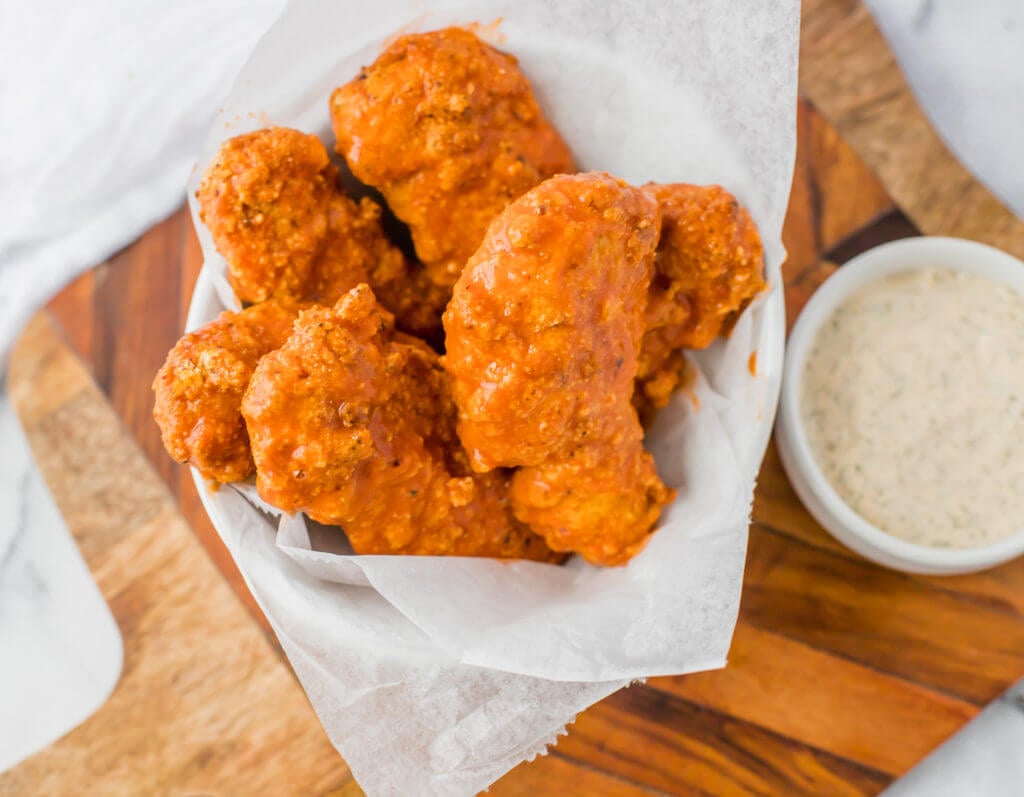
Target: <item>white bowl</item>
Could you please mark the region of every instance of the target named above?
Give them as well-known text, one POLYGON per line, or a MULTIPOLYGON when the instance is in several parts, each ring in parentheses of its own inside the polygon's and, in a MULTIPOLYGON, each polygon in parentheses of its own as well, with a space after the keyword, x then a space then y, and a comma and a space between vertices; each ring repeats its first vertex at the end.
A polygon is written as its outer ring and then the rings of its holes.
POLYGON ((822 324, 853 291, 888 274, 922 268, 946 268, 973 274, 1002 283, 1024 294, 1024 261, 984 244, 955 238, 921 237, 891 242, 865 252, 844 265, 820 287, 802 311, 788 341, 776 433, 780 459, 799 498, 815 519, 843 544, 876 563, 907 572, 929 574, 958 574, 990 568, 1024 553, 1024 529, 995 543, 978 547, 958 549, 936 548, 907 542, 880 530, 850 508, 827 480, 814 459, 802 423, 800 409, 800 385, 806 357, 822 324))

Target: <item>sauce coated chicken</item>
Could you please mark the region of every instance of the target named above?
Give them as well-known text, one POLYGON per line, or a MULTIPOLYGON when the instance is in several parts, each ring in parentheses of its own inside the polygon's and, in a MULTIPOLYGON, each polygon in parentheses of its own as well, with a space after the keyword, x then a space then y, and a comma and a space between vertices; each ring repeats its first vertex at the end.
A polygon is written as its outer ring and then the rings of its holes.
POLYGON ((512 502, 517 517, 545 538, 553 550, 578 552, 592 564, 622 565, 643 548, 663 508, 675 495, 659 478, 652 456, 643 448, 643 433, 635 410, 616 418, 609 418, 599 438, 582 444, 567 457, 536 466, 517 469, 512 480, 512 502))
POLYGON ((432 284, 419 265, 409 263, 400 250, 389 242, 380 226, 381 207, 367 197, 356 203, 340 191, 337 171, 318 137, 277 126, 226 140, 205 174, 197 195, 201 208, 201 216, 228 265, 228 277, 237 296, 244 302, 257 303, 271 298, 285 304, 317 303, 331 304, 357 284, 368 281, 398 318, 401 327, 426 336, 435 332, 447 295, 432 284))
POLYGON ((216 320, 184 336, 169 353, 153 384, 155 396, 154 417, 160 427, 165 448, 177 462, 193 464, 205 478, 224 483, 245 479, 254 471, 249 440, 241 413, 242 397, 259 359, 283 344, 290 334, 295 314, 272 302, 267 302, 238 313, 224 312, 216 320))
POLYGON ((515 58, 490 47, 466 29, 452 28, 400 37, 350 83, 336 90, 331 99, 331 114, 339 151, 357 179, 380 190, 394 214, 409 226, 416 251, 435 283, 450 291, 468 258, 482 241, 488 224, 506 205, 548 177, 575 170, 570 152, 556 130, 545 119, 515 58))
POLYGON ((765 288, 763 247, 753 220, 730 193, 718 186, 700 186, 684 184, 647 185, 644 189, 658 200, 662 214, 662 229, 655 262, 655 274, 651 283, 640 357, 635 403, 645 419, 666 404, 685 376, 687 365, 681 349, 703 349, 728 330, 744 308, 765 288))
POLYGON ((652 458, 642 448, 643 431, 631 402, 660 225, 660 209, 654 196, 601 173, 551 178, 510 205, 491 225, 483 244, 467 264, 444 317, 447 349, 443 364, 451 374, 459 413, 459 435, 476 470, 519 466, 512 485, 515 514, 543 536, 554 550, 574 550, 595 564, 615 564, 626 560, 642 547, 660 511, 673 495, 659 480, 652 458))
POLYGON ((392 317, 378 304, 367 285, 360 285, 341 298, 334 308, 316 307, 302 312, 285 346, 261 360, 242 403, 257 469, 257 488, 266 502, 287 511, 302 511, 319 522, 343 527, 355 552, 363 554, 440 554, 552 560, 556 558, 541 539, 513 516, 507 497, 507 473, 473 474, 455 436, 456 411, 450 396, 449 381, 433 350, 418 340, 394 331, 392 317))

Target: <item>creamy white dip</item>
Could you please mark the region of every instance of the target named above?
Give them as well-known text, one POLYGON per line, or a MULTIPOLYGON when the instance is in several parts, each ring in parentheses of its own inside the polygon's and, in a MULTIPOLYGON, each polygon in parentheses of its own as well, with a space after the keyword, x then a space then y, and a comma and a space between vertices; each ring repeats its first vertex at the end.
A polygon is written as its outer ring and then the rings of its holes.
POLYGON ((881 278, 851 295, 822 326, 805 363, 799 408, 815 459, 832 486, 853 510, 877 527, 898 538, 934 547, 966 548, 990 543, 1024 528, 1024 296, 1003 285, 975 276, 942 269, 922 269, 881 278))

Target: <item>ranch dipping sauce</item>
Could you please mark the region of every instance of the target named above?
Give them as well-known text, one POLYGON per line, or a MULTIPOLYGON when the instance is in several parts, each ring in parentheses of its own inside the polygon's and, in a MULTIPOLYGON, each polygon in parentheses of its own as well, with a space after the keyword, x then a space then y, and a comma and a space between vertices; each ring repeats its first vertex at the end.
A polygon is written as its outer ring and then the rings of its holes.
POLYGON ((968 548, 992 543, 1024 528, 1024 297, 1008 287, 985 278, 946 269, 921 269, 883 277, 854 292, 822 325, 804 364, 800 393, 800 413, 813 454, 826 479, 852 510, 881 530, 910 542, 941 548, 968 548))

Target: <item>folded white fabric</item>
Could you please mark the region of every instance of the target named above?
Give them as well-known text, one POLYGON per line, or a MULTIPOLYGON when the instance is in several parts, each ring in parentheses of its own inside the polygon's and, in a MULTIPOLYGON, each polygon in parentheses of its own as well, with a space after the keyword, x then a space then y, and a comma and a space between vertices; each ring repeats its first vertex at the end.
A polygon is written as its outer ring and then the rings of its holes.
POLYGON ((987 0, 983 3, 934 2, 929 0, 866 0, 926 114, 956 156, 1018 215, 1024 216, 1024 169, 1019 168, 1024 156, 1024 136, 1019 135, 1024 123, 1024 104, 1021 100, 1021 75, 1024 70, 1024 5, 1018 0, 987 0))
POLYGON ((0 2, 0 206, 0 364, 19 329, 34 309, 82 270, 102 261, 182 203, 186 181, 212 117, 254 44, 283 8, 285 0, 182 0, 170 4, 161 0, 91 0, 87 4, 62 0, 34 0, 30 3, 0 2))

